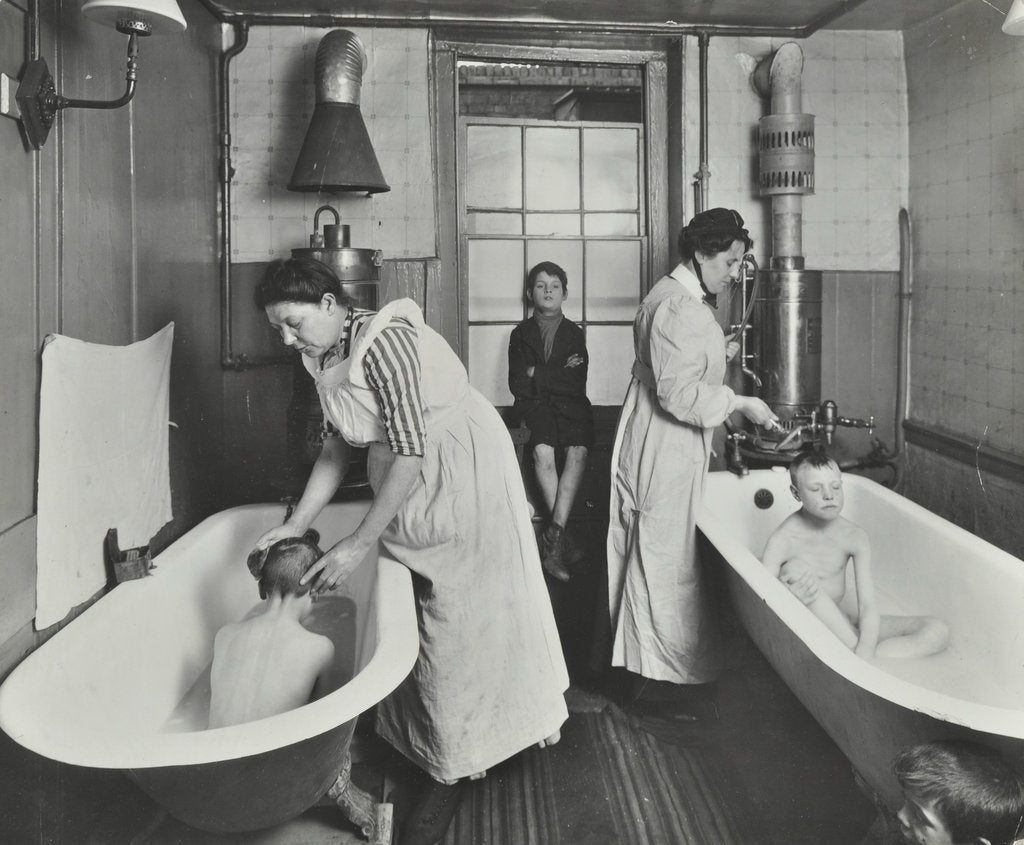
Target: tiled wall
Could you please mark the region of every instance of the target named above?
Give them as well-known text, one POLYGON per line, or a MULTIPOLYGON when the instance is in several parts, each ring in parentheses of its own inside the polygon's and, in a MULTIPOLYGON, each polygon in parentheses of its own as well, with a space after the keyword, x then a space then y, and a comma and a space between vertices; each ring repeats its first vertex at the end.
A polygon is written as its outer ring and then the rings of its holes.
MULTIPOLYGON (((246 47, 231 64, 231 119, 233 164, 236 170, 232 183, 232 262, 263 261, 287 256, 292 248, 308 247, 316 209, 323 204, 333 205, 350 229, 352 247, 384 250, 388 258, 435 256, 434 183, 428 103, 426 30, 387 28, 353 28, 366 50, 367 62, 360 91, 360 108, 380 166, 392 191, 373 195, 289 192, 287 186, 315 104, 314 56, 327 28, 253 27, 246 47)), ((331 215, 323 214, 319 226, 334 222, 331 215)))
MULTIPOLYGON (((911 333, 911 418, 949 430, 970 444, 1024 456, 1024 236, 1024 40, 1001 33, 1002 13, 976 4, 961 4, 949 13, 904 33, 909 99, 909 135, 910 211, 913 224, 913 305, 911 333)), ((960 463, 913 444, 908 447, 907 494, 924 506, 1015 555, 1024 558, 1024 528, 1019 517, 1024 507, 1024 483, 999 477, 979 465, 960 463)))
MULTIPOLYGON (((232 260, 257 262, 307 244, 315 209, 323 202, 334 204, 351 228, 353 246, 384 249, 390 257, 435 255, 432 169, 428 110, 426 30, 353 28, 367 49, 368 63, 361 87, 361 109, 391 192, 368 198, 358 195, 299 195, 285 189, 314 104, 313 56, 325 29, 294 27, 255 27, 246 48, 232 63, 232 141, 236 172, 232 185, 232 260)), ((901 38, 897 32, 822 32, 800 43, 804 54, 803 109, 816 115, 816 194, 804 198, 804 251, 808 268, 893 271, 898 265, 897 209, 906 201, 906 110, 901 38)), ((770 201, 755 194, 756 159, 754 145, 757 122, 769 105, 751 86, 750 74, 757 61, 783 43, 776 39, 712 38, 709 53, 709 124, 710 204, 737 206, 751 224, 760 258, 767 260, 770 250, 770 201)), ((698 169, 697 42, 689 38, 687 69, 687 174, 698 169)), ((692 209, 691 192, 684 201, 692 209)))
MULTIPOLYGON (((835 32, 821 32, 799 42, 804 58, 802 81, 803 111, 815 115, 815 194, 804 198, 803 252, 808 268, 827 270, 897 270, 899 261, 898 211, 907 200, 906 135, 906 90, 900 33, 896 32, 835 32)), ((785 42, 777 39, 715 37, 709 41, 708 85, 709 89, 709 165, 712 175, 707 205, 736 207, 751 226, 757 258, 764 266, 771 252, 770 200, 755 193, 757 120, 769 111, 769 101, 760 97, 751 84, 751 73, 757 62, 785 42)), ((686 175, 695 174, 699 165, 698 128, 698 52, 695 38, 687 40, 686 175)), ((685 197, 686 209, 693 209, 692 191, 685 197)))
POLYGON ((905 33, 905 45, 909 88, 910 174, 910 209, 913 225, 912 416, 924 422, 943 426, 982 444, 1024 456, 1024 197, 1024 38, 1009 37, 1000 31, 1001 16, 964 3, 951 13, 905 33))

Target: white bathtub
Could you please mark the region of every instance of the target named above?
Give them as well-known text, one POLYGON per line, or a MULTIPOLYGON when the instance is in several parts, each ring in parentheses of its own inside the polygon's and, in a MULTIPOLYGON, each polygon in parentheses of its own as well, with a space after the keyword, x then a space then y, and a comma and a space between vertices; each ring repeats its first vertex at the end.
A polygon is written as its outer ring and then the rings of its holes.
MULTIPOLYGON (((122 770, 173 815, 194 826, 213 831, 251 830, 276 824, 301 813, 322 798, 339 773, 357 717, 391 692, 408 674, 418 655, 419 638, 410 577, 407 568, 386 557, 370 554, 338 593, 342 596, 332 607, 345 607, 346 638, 354 636, 355 644, 337 651, 347 665, 335 667, 347 683, 321 699, 278 716, 235 726, 203 731, 208 710, 208 674, 215 632, 224 624, 241 618, 259 599, 256 584, 246 568, 246 555, 261 533, 285 518, 281 504, 237 507, 210 517, 156 556, 152 576, 122 583, 20 663, 0 688, 0 727, 18 743, 50 759, 80 766, 122 770)), ((367 501, 328 505, 315 524, 325 549, 353 530, 368 507, 367 501)))
POLYGON ((866 528, 872 540, 873 568, 881 613, 934 615, 948 622, 952 645, 943 654, 915 660, 861 660, 848 649, 780 582, 768 575, 758 560, 768 535, 797 505, 789 489, 787 469, 755 470, 742 479, 728 472, 711 472, 697 522, 711 556, 725 560, 730 596, 744 627, 783 680, 843 751, 861 777, 892 810, 901 804, 899 788, 891 773, 891 762, 898 749, 916 742, 940 738, 970 738, 997 747, 1024 768, 1024 563, 863 476, 845 475, 846 517, 866 528), (773 499, 770 507, 760 508, 754 500, 773 499))

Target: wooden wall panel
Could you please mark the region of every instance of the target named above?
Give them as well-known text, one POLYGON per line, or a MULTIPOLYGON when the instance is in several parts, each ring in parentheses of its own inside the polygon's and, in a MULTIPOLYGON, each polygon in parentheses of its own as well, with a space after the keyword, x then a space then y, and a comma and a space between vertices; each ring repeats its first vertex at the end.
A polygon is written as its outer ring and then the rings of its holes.
MULTIPOLYGON (((35 172, 31 156, 26 152, 18 122, 0 116, 0 199, 3 211, 3 225, 0 229, 3 304, 0 308, 0 464, 3 468, 3 482, 0 486, 0 558, 4 557, 6 545, 10 540, 2 532, 33 513, 36 448, 35 424, 36 418, 37 352, 35 315, 36 297, 34 235, 35 225, 35 172)), ((16 79, 25 61, 24 38, 25 15, 15 6, 4 2, 0 7, 0 70, 16 79)))
POLYGON ((220 289, 217 240, 218 223, 217 66, 220 44, 219 28, 197 0, 181 0, 180 5, 189 25, 185 33, 147 38, 140 49, 140 70, 132 117, 135 167, 133 224, 135 237, 137 334, 145 338, 173 320, 175 332, 171 366, 170 414, 177 427, 171 429, 170 460, 174 520, 161 533, 157 548, 221 507, 223 374, 220 368, 220 289))
MULTIPOLYGON (((197 0, 185 0, 181 5, 191 27, 183 37, 145 39, 140 46, 139 83, 134 103, 116 110, 67 109, 58 117, 42 149, 34 152, 23 142, 18 122, 0 117, 0 196, 3 206, 0 330, 0 455, 4 468, 4 484, 0 486, 0 576, 7 585, 0 603, 0 676, 57 627, 33 632, 35 572, 35 497, 41 337, 52 330, 102 344, 124 344, 148 335, 172 319, 177 325, 172 377, 172 415, 180 425, 172 434, 172 491, 176 513, 167 540, 218 506, 215 481, 222 438, 222 373, 219 360, 219 288, 217 275, 216 74, 221 31, 197 0)), ((77 0, 40 0, 38 24, 41 55, 46 58, 60 94, 75 98, 114 99, 124 93, 127 37, 82 18, 77 0)), ((19 5, 0 4, 0 69, 17 79, 24 70, 30 21, 19 5)))
MULTIPOLYGON (((837 402, 840 416, 863 419, 873 415, 876 423, 874 434, 890 448, 894 447, 896 386, 897 299, 898 277, 895 272, 848 272, 826 271, 823 276, 822 400, 832 398, 837 402)), ((842 428, 836 436, 852 454, 862 455, 871 449, 871 435, 865 430, 842 428)))
MULTIPOLYGON (((46 146, 55 145, 61 182, 57 213, 60 227, 59 253, 60 323, 52 329, 87 341, 120 345, 133 341, 133 215, 130 107, 114 110, 66 109, 60 114, 46 146)), ((58 6, 60 51, 53 70, 59 91, 72 98, 108 99, 119 97, 123 92, 127 37, 83 18, 76 0, 62 0, 58 6)), ((146 42, 140 48, 144 60, 146 42)))

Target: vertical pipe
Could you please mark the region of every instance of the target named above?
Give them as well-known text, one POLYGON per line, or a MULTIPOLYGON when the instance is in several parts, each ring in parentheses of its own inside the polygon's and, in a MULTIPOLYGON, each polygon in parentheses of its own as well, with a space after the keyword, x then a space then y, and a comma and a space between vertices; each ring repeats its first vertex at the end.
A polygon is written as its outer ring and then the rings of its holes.
POLYGON ((232 350, 231 309, 231 201, 230 183, 233 173, 231 161, 230 114, 230 87, 229 68, 231 60, 246 47, 248 39, 248 22, 234 23, 235 43, 222 54, 220 65, 220 138, 221 148, 220 171, 220 218, 221 260, 220 264, 221 286, 221 362, 223 367, 238 367, 242 362, 235 360, 232 350))
POLYGON ((710 172, 708 166, 708 50, 710 35, 707 30, 700 30, 698 34, 699 74, 699 155, 700 159, 699 168, 695 176, 695 200, 694 215, 704 211, 708 203, 708 185, 710 177, 710 172))
POLYGON ((899 235, 900 251, 898 328, 896 417, 894 438, 895 454, 901 454, 904 447, 903 423, 909 416, 909 373, 910 327, 912 300, 912 280, 911 223, 908 211, 902 207, 899 212, 899 235))

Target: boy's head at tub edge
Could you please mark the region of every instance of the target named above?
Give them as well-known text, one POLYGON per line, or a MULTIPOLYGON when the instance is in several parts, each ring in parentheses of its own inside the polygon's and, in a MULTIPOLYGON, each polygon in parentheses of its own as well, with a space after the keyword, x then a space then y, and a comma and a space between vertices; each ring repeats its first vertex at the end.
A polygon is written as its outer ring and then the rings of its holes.
POLYGON ((274 542, 266 551, 266 557, 259 571, 259 586, 261 598, 266 599, 274 595, 285 596, 292 595, 300 597, 310 593, 311 583, 301 584, 300 580, 310 566, 323 555, 317 543, 318 537, 310 531, 305 536, 287 538, 274 542))
POLYGON ((1024 780, 998 752, 984 745, 964 740, 947 740, 920 744, 903 750, 894 760, 893 771, 904 793, 904 804, 897 815, 906 841, 925 845, 1012 845, 1024 832, 1024 780))

